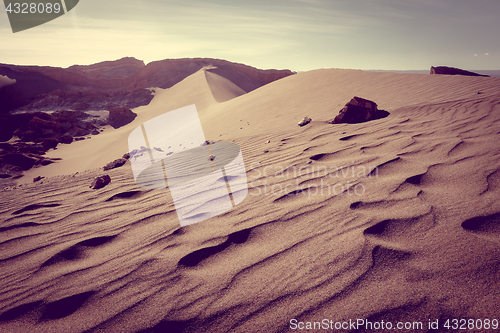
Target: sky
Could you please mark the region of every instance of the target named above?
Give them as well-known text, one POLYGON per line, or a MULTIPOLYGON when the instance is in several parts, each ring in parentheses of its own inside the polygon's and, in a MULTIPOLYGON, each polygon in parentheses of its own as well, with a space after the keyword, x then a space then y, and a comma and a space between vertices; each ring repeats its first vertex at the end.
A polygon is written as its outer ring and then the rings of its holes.
POLYGON ((12 34, 4 4, 0 4, 0 63, 68 67, 75 64, 85 65, 125 57, 134 57, 147 63, 168 58, 219 58, 264 69, 271 68, 304 71, 322 68, 348 68, 370 70, 428 70, 432 66, 450 66, 470 70, 500 70, 500 0, 273 0, 81 0, 75 8, 61 17, 37 27, 12 34))

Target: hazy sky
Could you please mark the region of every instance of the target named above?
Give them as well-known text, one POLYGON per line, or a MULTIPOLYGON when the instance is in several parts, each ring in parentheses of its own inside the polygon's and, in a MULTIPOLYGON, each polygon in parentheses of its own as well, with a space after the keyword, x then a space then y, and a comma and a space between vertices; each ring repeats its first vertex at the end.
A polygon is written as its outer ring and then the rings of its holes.
POLYGON ((500 69, 500 0, 265 0, 215 0, 207 1, 185 0, 82 0, 77 6, 67 14, 41 26, 13 34, 3 4, 0 4, 0 63, 45 65, 65 67, 75 64, 88 64, 130 56, 149 62, 166 58, 199 57, 221 58, 261 68, 286 68, 299 71, 321 68, 346 68, 398 70, 429 69, 431 65, 443 65, 472 70, 485 69, 500 69))

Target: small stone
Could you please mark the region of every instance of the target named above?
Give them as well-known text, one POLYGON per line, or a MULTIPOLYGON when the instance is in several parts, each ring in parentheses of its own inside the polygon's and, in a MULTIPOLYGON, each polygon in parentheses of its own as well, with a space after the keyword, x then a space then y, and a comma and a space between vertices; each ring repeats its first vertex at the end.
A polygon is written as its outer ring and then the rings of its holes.
POLYGON ((298 126, 302 127, 308 124, 312 121, 312 119, 306 116, 306 117, 303 118, 298 124, 298 126))
POLYGON ((111 181, 111 179, 109 175, 102 175, 102 176, 95 177, 90 186, 90 188, 95 189, 99 189, 104 187, 110 183, 111 181))
POLYGON ((268 140, 267 139, 266 144, 269 144, 270 142, 270 140, 268 140))
POLYGON ((46 177, 38 176, 34 178, 33 181, 33 182, 37 182, 46 177))

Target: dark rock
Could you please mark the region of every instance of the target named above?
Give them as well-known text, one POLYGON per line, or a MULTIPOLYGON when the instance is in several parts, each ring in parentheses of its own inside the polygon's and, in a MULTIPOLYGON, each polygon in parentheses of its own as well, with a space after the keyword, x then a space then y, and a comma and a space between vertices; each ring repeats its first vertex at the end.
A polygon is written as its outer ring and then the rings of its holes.
POLYGON ((328 122, 332 124, 339 123, 360 123, 372 120, 383 118, 388 116, 389 112, 382 110, 377 110, 377 104, 372 101, 368 100, 358 97, 353 97, 344 107, 335 118, 335 120, 328 122))
POLYGON ((12 152, 16 151, 16 147, 13 145, 9 143, 4 142, 0 142, 0 149, 4 152, 12 152))
POLYGON ((56 148, 59 142, 57 139, 51 138, 47 138, 42 140, 42 146, 47 150, 52 148, 56 148))
POLYGON ((40 155, 44 155, 47 149, 43 146, 40 144, 30 144, 22 142, 18 143, 16 148, 18 153, 31 154, 40 155))
POLYGON ((94 130, 90 133, 93 135, 97 135, 101 133, 97 130, 94 130))
POLYGON ((40 162, 41 165, 44 166, 54 163, 54 160, 52 159, 42 159, 40 162))
POLYGON ((120 107, 122 108, 118 108, 109 110, 109 123, 112 127, 116 129, 123 126, 128 124, 134 120, 137 116, 137 114, 133 112, 129 109, 124 107, 120 107))
POLYGON ((25 125, 17 129, 17 130, 13 133, 23 141, 35 141, 44 138, 52 137, 60 133, 60 128, 58 124, 50 120, 51 118, 45 116, 51 116, 40 112, 37 112, 33 118, 25 125))
MULTIPOLYGON (((13 134, 19 137, 21 141, 29 141, 40 142, 44 139, 50 138, 59 140, 63 135, 63 133, 73 136, 81 136, 90 134, 93 131, 97 129, 92 123, 81 120, 89 117, 89 115, 78 111, 72 111, 62 110, 53 113, 52 115, 44 112, 35 112, 29 121, 15 130, 13 134)), ((70 140, 66 139, 64 140, 67 142, 70 140)))
POLYGON ((20 167, 23 170, 28 170, 33 167, 33 166, 37 160, 35 159, 22 154, 16 153, 10 153, 12 154, 7 154, 3 156, 3 158, 4 162, 11 165, 20 167))
POLYGON ((78 127, 72 127, 67 133, 73 137, 77 137, 84 136, 88 135, 91 131, 87 129, 85 129, 78 127))
POLYGON ((73 139, 76 141, 80 141, 85 140, 85 137, 77 137, 73 139))
POLYGON ((121 159, 117 159, 112 162, 109 163, 104 166, 103 169, 104 171, 112 169, 123 166, 127 161, 127 159, 123 158, 119 158, 121 159))
POLYGON ((95 177, 90 186, 90 188, 95 189, 99 189, 104 187, 110 183, 111 181, 111 179, 109 175, 102 175, 102 176, 95 177))
POLYGON ((122 158, 127 160, 130 159, 130 153, 125 153, 122 157, 122 158))
POLYGON ((464 70, 452 67, 440 66, 436 67, 431 67, 430 72, 430 74, 452 75, 454 75, 476 76, 489 77, 489 75, 484 75, 464 70))
POLYGON ((44 178, 46 177, 38 176, 34 178, 33 181, 33 182, 37 182, 43 179, 44 178))
POLYGON ((59 139, 60 143, 67 144, 71 144, 73 141, 73 137, 71 135, 67 134, 64 135, 59 139))

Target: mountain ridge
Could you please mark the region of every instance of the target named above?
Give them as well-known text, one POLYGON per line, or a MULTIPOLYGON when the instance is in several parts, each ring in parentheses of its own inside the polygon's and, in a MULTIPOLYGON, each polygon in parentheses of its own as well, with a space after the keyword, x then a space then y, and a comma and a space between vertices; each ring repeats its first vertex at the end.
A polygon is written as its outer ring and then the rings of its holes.
POLYGON ((74 65, 67 68, 44 66, 31 66, 4 64, 0 64, 0 74, 16 81, 16 83, 0 88, 0 113, 6 113, 26 106, 36 101, 37 97, 43 94, 49 94, 57 89, 64 92, 79 91, 92 91, 103 93, 122 91, 131 93, 139 89, 144 89, 154 87, 169 88, 206 66, 214 66, 213 72, 233 82, 247 93, 266 84, 296 73, 289 70, 268 69, 264 70, 242 64, 220 59, 202 58, 167 59, 151 62, 146 65, 143 61, 130 57, 126 57, 117 60, 107 61, 89 65, 74 65))

